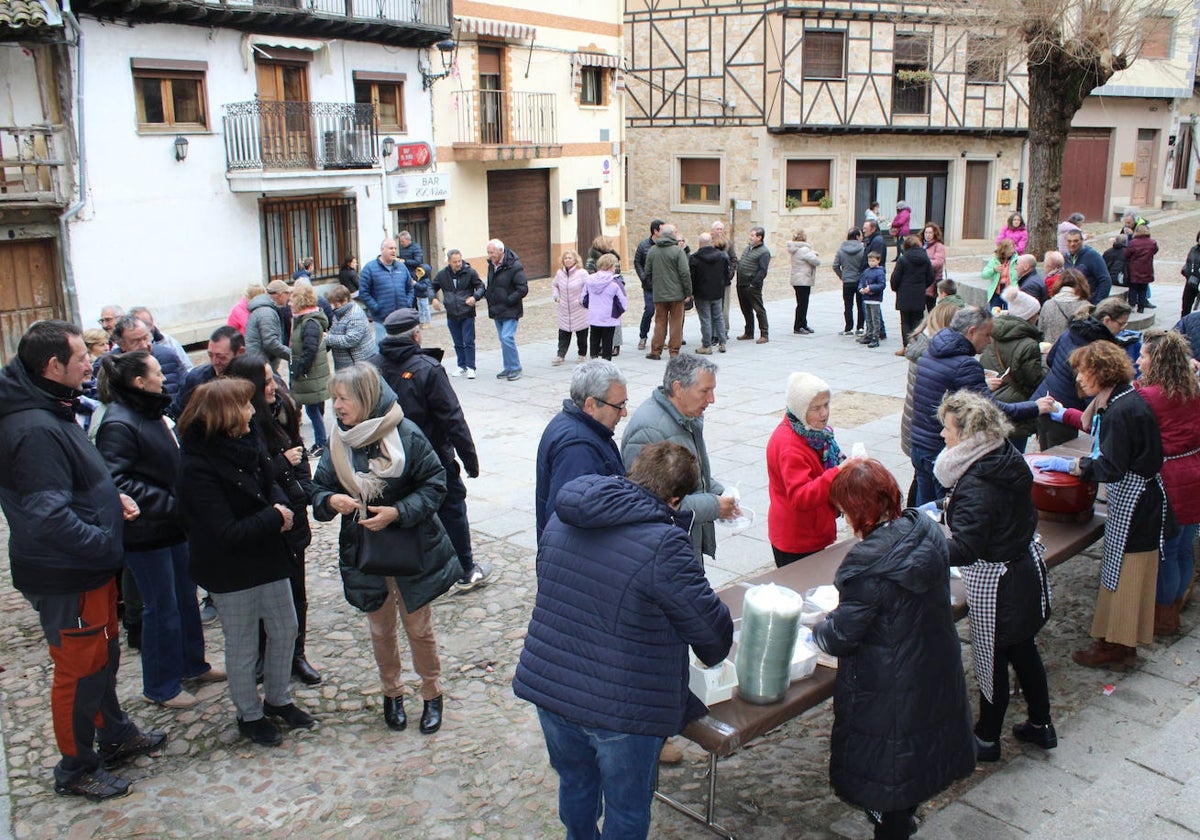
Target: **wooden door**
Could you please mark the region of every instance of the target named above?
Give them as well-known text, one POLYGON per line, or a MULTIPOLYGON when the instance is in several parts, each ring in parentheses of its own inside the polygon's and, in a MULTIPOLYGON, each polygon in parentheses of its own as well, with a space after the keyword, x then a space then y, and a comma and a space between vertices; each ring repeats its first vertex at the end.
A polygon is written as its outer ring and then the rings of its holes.
POLYGON ((576 191, 575 208, 577 226, 576 235, 576 250, 584 262, 593 242, 601 233, 601 220, 600 189, 589 189, 576 191))
POLYGON ((1157 130, 1149 129, 1139 129, 1135 152, 1135 169, 1131 197, 1132 204, 1140 206, 1149 204, 1153 194, 1153 185, 1157 168, 1155 162, 1155 152, 1157 144, 1157 130))
POLYGON ((1060 198, 1060 220, 1078 211, 1089 219, 1098 220, 1106 217, 1106 191, 1108 180, 1111 133, 1109 129, 1073 129, 1067 139, 1063 161, 1060 198))
POLYGON ((505 144, 505 114, 503 86, 503 54, 501 49, 492 47, 478 47, 478 55, 480 124, 481 136, 479 141, 483 144, 505 144))
POLYGON ((990 163, 986 161, 968 161, 966 165, 963 206, 963 222, 962 239, 988 239, 987 222, 987 206, 990 163))
POLYGON ((6 363, 15 356, 19 340, 27 328, 35 321, 54 318, 62 319, 66 317, 56 259, 57 243, 52 238, 14 241, 0 241, 0 361, 6 363))
POLYGON ((550 276, 550 229, 549 172, 545 169, 522 170, 492 171, 487 173, 488 195, 489 237, 501 239, 522 260, 528 279, 550 276))
POLYGON ((261 104, 260 131, 264 168, 312 168, 314 164, 314 152, 307 80, 307 65, 300 62, 256 60, 257 96, 261 104))

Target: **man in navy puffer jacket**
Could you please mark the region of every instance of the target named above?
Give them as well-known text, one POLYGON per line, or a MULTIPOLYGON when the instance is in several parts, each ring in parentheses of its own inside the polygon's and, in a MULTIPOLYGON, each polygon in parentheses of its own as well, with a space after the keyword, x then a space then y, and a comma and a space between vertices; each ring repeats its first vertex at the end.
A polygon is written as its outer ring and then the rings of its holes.
POLYGON ((598 837, 597 815, 604 814, 604 836, 634 839, 648 837, 651 803, 659 753, 665 738, 680 732, 687 721, 706 713, 703 704, 688 691, 688 646, 709 667, 722 661, 732 645, 732 624, 728 610, 713 593, 693 552, 686 522, 678 522, 677 504, 699 481, 695 458, 680 445, 662 442, 643 447, 626 477, 586 475, 565 484, 557 497, 555 511, 543 533, 537 563, 538 595, 523 651, 513 680, 514 694, 537 705, 550 760, 560 777, 560 816, 569 837, 598 837))
MULTIPOLYGON (((934 461, 944 447, 937 410, 945 394, 964 389, 973 391, 991 398, 991 391, 985 378, 982 366, 976 357, 990 343, 994 326, 990 310, 968 307, 955 314, 950 326, 934 335, 926 351, 918 362, 913 394, 913 413, 910 458, 914 468, 916 483, 915 507, 945 496, 945 489, 937 483, 932 471, 934 461)), ((1040 400, 1015 403, 1006 403, 996 400, 997 406, 1012 420, 1025 420, 1051 411, 1054 399, 1045 397, 1040 400)))

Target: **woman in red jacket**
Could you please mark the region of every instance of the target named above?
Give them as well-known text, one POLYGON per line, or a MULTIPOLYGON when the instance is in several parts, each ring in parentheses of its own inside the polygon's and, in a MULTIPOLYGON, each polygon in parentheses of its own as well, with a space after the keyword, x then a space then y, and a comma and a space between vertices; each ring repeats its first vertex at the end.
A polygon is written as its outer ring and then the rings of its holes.
POLYGON ((1162 437, 1163 461, 1161 473, 1168 500, 1180 527, 1177 536, 1165 538, 1157 575, 1154 633, 1158 635, 1174 635, 1180 632, 1179 621, 1183 598, 1191 583, 1194 569, 1193 546, 1200 523, 1200 425, 1195 422, 1200 413, 1200 388, 1191 367, 1191 353, 1186 339, 1178 333, 1150 329, 1144 333, 1138 364, 1142 376, 1134 385, 1154 414, 1162 437))
POLYGON ((768 534, 777 566, 782 567, 828 546, 835 541, 837 512, 829 498, 829 488, 845 459, 828 424, 831 392, 828 384, 812 374, 796 372, 789 376, 787 391, 787 412, 770 439, 766 450, 769 482, 768 534))
POLYGON ((1144 312, 1148 299, 1148 284, 1154 282, 1154 257, 1159 250, 1156 241, 1150 236, 1149 229, 1145 224, 1138 224, 1125 249, 1125 257, 1129 287, 1127 295, 1128 302, 1140 313, 1144 312))

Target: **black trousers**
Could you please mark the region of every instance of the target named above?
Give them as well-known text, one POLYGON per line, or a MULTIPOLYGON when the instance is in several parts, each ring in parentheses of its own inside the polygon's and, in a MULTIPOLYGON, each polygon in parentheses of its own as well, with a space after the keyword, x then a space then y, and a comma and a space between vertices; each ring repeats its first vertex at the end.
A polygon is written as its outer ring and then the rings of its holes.
POLYGON ((466 505, 466 488, 461 476, 461 470, 457 461, 452 458, 442 461, 446 471, 447 492, 437 514, 458 556, 464 575, 470 575, 474 568, 472 545, 466 505))
POLYGON ((1031 723, 1041 726, 1051 722, 1049 697, 1046 673, 1036 645, 1036 635, 1014 645, 994 650, 992 701, 988 702, 981 692, 980 699, 980 716, 975 728, 976 735, 983 741, 994 742, 1000 738, 1009 700, 1009 686, 1008 667, 1010 663, 1015 671, 1028 706, 1028 718, 1031 723))
POLYGON ((809 286, 793 286, 796 302, 793 332, 797 331, 803 328, 808 328, 807 316, 809 307, 809 300, 812 288, 809 286))
POLYGON ((591 326, 589 330, 590 358, 595 358, 599 357, 608 360, 612 360, 613 342, 616 326, 591 326))
POLYGON ((1187 316, 1191 311, 1200 293, 1200 287, 1190 281, 1195 278, 1190 278, 1185 284, 1182 295, 1182 307, 1181 318, 1187 316))
POLYGON ((903 346, 907 347, 910 340, 910 335, 917 330, 925 314, 923 309, 915 310, 900 310, 901 336, 903 346))
POLYGON ((857 283, 849 284, 843 283, 842 289, 844 312, 845 331, 853 329, 864 330, 864 306, 862 298, 858 291, 857 283))
MULTIPOLYGON (((558 332, 558 339, 557 356, 561 358, 565 357, 570 345, 572 331, 559 329, 558 332)), ((574 333, 576 340, 578 355, 582 357, 587 357, 588 331, 587 327, 574 333)))
POLYGON ((761 287, 745 286, 737 286, 737 297, 746 325, 744 335, 753 337, 755 318, 757 318, 760 336, 767 337, 769 331, 761 287))

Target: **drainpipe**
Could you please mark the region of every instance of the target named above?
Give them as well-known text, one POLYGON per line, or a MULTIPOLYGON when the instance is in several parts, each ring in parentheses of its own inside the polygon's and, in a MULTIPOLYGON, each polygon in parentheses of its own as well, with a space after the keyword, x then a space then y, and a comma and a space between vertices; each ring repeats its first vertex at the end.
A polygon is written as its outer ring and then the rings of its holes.
POLYGON ((77 65, 75 120, 79 193, 77 200, 70 205, 59 218, 59 243, 62 265, 67 319, 82 323, 78 305, 78 298, 68 242, 68 222, 80 212, 86 203, 87 181, 87 162, 84 143, 84 111, 83 92, 84 70, 82 52, 82 32, 78 20, 71 10, 69 0, 63 0, 63 16, 75 34, 76 61, 77 65))

